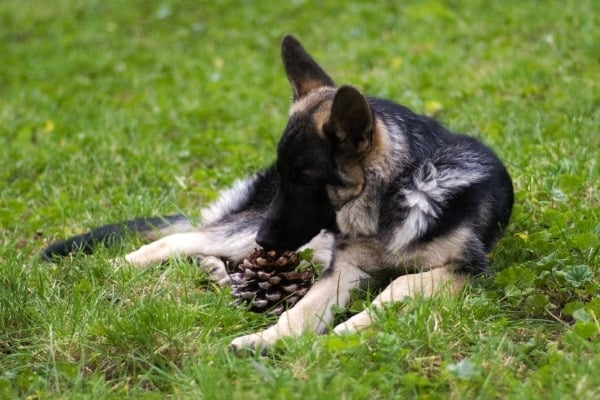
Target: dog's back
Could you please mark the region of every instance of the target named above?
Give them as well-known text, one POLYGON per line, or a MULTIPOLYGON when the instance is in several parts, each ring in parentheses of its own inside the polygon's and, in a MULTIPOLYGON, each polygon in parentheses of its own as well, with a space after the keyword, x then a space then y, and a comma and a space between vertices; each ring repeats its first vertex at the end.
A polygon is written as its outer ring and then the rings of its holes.
POLYGON ((402 251, 405 247, 414 248, 455 232, 469 232, 470 239, 465 247, 464 260, 454 260, 462 263, 464 268, 472 272, 482 272, 487 266, 486 253, 490 251, 509 221, 513 203, 513 189, 510 177, 500 160, 488 147, 472 137, 452 133, 432 118, 415 114, 407 108, 385 100, 371 98, 369 102, 375 115, 379 115, 386 126, 396 160, 389 172, 390 176, 385 199, 380 202, 382 210, 380 215, 382 234, 388 236, 389 247, 394 251, 402 251))

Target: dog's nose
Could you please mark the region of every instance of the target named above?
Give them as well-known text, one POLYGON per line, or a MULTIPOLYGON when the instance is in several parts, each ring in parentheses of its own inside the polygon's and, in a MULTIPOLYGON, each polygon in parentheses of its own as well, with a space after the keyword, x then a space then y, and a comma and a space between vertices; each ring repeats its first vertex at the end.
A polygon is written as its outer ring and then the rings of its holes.
POLYGON ((260 231, 258 232, 255 240, 258 245, 265 249, 274 249, 275 247, 275 241, 271 235, 265 234, 262 230, 258 230, 260 231))

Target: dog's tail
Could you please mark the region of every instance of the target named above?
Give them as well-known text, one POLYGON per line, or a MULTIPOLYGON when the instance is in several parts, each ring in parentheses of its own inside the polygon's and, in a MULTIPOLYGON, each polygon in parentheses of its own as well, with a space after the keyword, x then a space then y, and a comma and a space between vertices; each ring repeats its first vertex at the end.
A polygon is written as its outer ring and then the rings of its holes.
POLYGON ((88 254, 92 253, 97 246, 101 244, 108 246, 119 242, 129 235, 135 235, 147 240, 154 240, 167 235, 175 233, 192 231, 196 228, 189 219, 183 215, 169 215, 167 216, 140 218, 126 221, 120 223, 110 224, 95 228, 85 233, 71 237, 67 239, 50 244, 47 248, 43 250, 40 256, 44 261, 51 261, 59 257, 63 257, 74 252, 80 252, 88 254))

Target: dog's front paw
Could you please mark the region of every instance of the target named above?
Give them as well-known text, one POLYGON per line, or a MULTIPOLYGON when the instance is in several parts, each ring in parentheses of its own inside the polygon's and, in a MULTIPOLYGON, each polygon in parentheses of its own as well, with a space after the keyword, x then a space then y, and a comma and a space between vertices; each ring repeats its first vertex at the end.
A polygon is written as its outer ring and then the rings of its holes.
POLYGON ((211 256, 197 256, 195 261, 208 275, 210 280, 217 283, 221 286, 230 286, 232 282, 229 274, 223 260, 217 257, 211 256))
POLYGON ((130 265, 137 267, 144 267, 149 263, 143 259, 145 258, 139 256, 136 251, 131 253, 127 254, 122 258, 121 257, 122 262, 124 262, 130 265))
POLYGON ((235 338, 231 343, 231 349, 238 353, 242 353, 248 351, 261 350, 266 347, 264 343, 261 338, 259 332, 254 334, 246 335, 239 337, 235 338))
POLYGON ((269 347, 273 345, 277 340, 278 336, 273 329, 268 329, 263 331, 238 337, 231 342, 231 348, 237 353, 257 351, 263 354, 265 354, 269 347))
POLYGON ((355 333, 367 327, 371 324, 373 320, 373 316, 369 312, 365 310, 355 315, 349 319, 337 325, 333 330, 337 334, 348 334, 355 333))

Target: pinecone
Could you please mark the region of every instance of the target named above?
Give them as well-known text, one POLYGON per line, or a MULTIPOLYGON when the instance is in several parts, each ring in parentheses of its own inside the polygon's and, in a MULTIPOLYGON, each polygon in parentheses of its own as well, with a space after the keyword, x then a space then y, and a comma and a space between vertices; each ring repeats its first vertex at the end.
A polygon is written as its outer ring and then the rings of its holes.
POLYGON ((272 315, 278 315, 298 302, 308 291, 313 281, 314 271, 310 268, 303 269, 299 268, 301 257, 295 252, 257 249, 235 267, 235 271, 230 274, 232 282, 232 294, 238 304, 247 304, 253 312, 265 312, 272 315))

